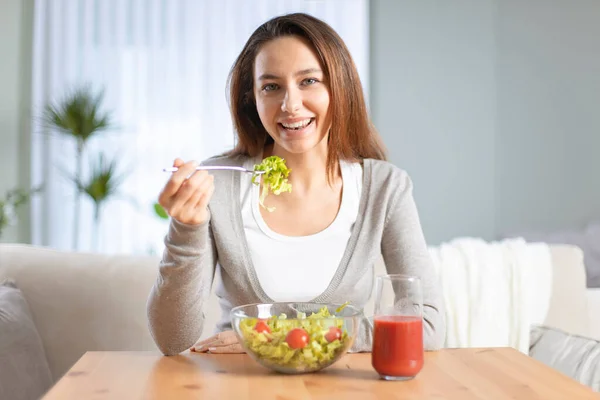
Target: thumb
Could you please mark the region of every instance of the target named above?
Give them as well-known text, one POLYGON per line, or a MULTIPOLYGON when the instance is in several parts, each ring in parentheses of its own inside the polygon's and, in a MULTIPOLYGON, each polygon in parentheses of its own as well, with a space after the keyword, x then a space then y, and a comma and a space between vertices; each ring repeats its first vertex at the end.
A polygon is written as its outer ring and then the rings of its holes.
POLYGON ((173 163, 174 168, 175 167, 179 167, 184 164, 184 161, 180 158, 176 158, 173 163))

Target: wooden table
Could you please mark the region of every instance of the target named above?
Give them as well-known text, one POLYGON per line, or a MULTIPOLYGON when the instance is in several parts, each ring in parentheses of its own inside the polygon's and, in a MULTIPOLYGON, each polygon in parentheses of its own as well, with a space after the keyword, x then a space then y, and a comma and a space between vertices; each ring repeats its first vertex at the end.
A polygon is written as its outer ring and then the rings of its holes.
POLYGON ((87 399, 235 399, 281 400, 304 399, 461 399, 545 399, 599 399, 600 395, 594 393, 586 387, 537 361, 509 348, 484 349, 449 349, 426 353, 425 366, 419 375, 411 381, 391 382, 380 380, 371 366, 369 353, 347 355, 333 366, 319 373, 300 375, 283 375, 272 372, 258 365, 246 355, 217 355, 190 353, 169 357, 153 352, 87 352, 45 396, 45 400, 87 399))

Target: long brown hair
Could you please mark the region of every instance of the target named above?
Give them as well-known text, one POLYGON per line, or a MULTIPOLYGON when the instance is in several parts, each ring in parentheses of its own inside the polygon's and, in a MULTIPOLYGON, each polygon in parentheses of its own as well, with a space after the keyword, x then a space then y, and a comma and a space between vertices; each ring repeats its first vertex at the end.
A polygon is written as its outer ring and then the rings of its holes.
POLYGON ((294 13, 273 18, 256 29, 247 42, 231 69, 228 82, 232 119, 238 138, 237 146, 228 154, 255 156, 261 153, 265 145, 273 141, 260 121, 253 93, 253 75, 255 59, 262 45, 271 40, 284 36, 294 35, 307 39, 316 51, 322 64, 329 87, 330 95, 331 128, 329 133, 327 163, 328 176, 332 178, 340 159, 358 161, 367 158, 386 160, 386 154, 381 138, 373 126, 369 117, 358 72, 349 51, 340 36, 326 23, 312 16, 302 13, 294 13))

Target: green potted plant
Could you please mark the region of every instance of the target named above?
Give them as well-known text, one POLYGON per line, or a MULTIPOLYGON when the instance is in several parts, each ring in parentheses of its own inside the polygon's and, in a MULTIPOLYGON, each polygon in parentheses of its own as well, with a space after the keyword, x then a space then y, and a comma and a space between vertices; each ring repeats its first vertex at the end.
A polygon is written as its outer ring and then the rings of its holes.
MULTIPOLYGON (((74 140, 76 144, 76 153, 74 165, 74 174, 68 177, 75 183, 76 193, 74 211, 73 242, 73 248, 78 249, 79 227, 82 194, 88 196, 94 203, 95 210, 94 215, 95 230, 98 229, 99 218, 101 207, 110 197, 116 193, 118 187, 123 180, 123 176, 115 176, 117 160, 107 161, 101 153, 96 163, 92 165, 90 176, 86 178, 83 177, 83 162, 88 142, 102 132, 107 130, 113 126, 110 114, 102 111, 103 92, 95 93, 88 84, 70 92, 61 100, 53 104, 49 104, 44 108, 43 118, 47 127, 74 140)), ((97 232, 94 232, 94 241, 97 245, 97 232)))

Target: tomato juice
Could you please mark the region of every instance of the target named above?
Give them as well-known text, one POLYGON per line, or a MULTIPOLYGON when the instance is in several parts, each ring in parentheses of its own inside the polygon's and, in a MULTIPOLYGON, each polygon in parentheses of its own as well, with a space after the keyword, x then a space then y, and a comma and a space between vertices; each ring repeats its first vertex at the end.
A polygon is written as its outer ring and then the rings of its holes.
POLYGON ((423 323, 421 317, 411 316, 395 316, 375 316, 374 321, 373 346, 372 353, 372 366, 381 376, 387 379, 413 378, 422 369, 424 362, 423 333, 423 323))

